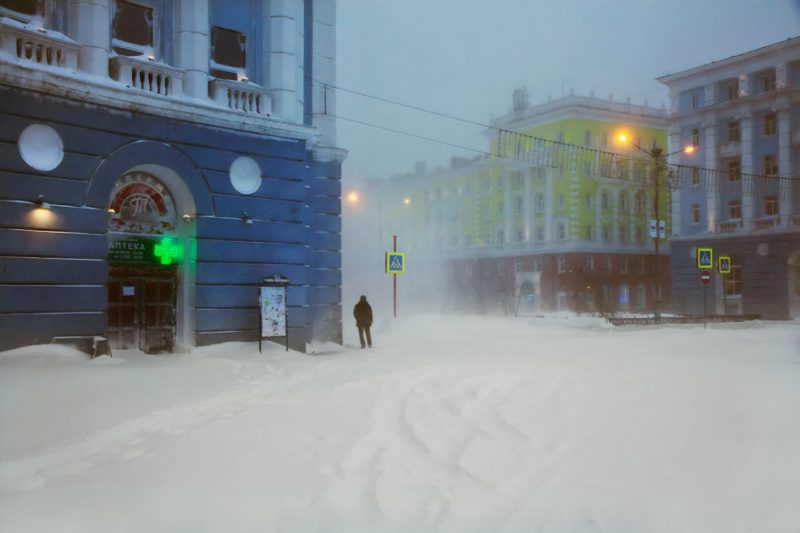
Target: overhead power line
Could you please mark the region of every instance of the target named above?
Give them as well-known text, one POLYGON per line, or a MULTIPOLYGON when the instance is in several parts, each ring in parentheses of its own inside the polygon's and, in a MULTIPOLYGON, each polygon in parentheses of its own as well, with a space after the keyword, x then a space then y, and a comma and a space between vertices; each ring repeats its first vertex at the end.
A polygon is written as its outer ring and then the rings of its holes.
MULTIPOLYGON (((637 158, 579 145, 570 144, 503 129, 468 119, 338 86, 310 78, 312 82, 341 91, 378 101, 493 130, 498 132, 495 150, 491 152, 343 116, 328 114, 334 118, 389 132, 497 158, 529 163, 533 166, 568 169, 574 171, 582 169, 587 175, 637 182, 643 185, 651 185, 649 171, 643 167, 651 158, 637 158)), ((774 195, 782 199, 800 199, 800 181, 796 178, 725 171, 686 165, 663 165, 669 171, 663 186, 673 189, 740 194, 761 194, 774 195)))

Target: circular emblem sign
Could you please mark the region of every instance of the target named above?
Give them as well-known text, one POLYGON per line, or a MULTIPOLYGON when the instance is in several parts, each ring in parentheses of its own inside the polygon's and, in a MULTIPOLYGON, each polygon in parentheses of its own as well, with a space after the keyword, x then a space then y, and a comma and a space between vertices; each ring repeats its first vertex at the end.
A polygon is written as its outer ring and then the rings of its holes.
POLYGON ((176 212, 174 202, 169 192, 164 185, 152 176, 142 172, 131 172, 118 180, 112 193, 110 207, 112 214, 109 224, 109 231, 116 232, 158 235, 175 233, 176 212))

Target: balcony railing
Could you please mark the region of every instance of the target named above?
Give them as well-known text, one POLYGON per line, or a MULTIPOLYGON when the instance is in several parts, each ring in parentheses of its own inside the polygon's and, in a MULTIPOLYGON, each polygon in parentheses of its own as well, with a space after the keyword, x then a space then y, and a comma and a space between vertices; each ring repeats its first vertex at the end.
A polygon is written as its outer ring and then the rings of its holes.
POLYGON ((720 145, 719 149, 719 153, 720 157, 730 157, 739 156, 741 153, 741 146, 740 142, 729 142, 720 145))
POLYGON ((220 79, 215 79, 210 84, 211 98, 220 106, 229 109, 255 115, 270 116, 272 112, 271 97, 265 88, 251 83, 220 79))
POLYGON ((759 230, 769 229, 770 228, 779 226, 780 220, 779 216, 771 216, 757 219, 753 220, 754 229, 759 230))
POLYGON ((718 233, 730 233, 738 231, 741 227, 741 221, 730 221, 728 222, 723 222, 718 224, 717 229, 718 233))
POLYGON ((182 94, 183 71, 169 66, 133 57, 123 56, 116 56, 110 60, 110 72, 112 79, 124 84, 128 87, 163 96, 177 97, 182 94))
POLYGON ((49 31, 43 28, 32 30, 29 26, 3 16, 0 20, 0 49, 8 58, 14 58, 21 63, 51 67, 58 67, 76 71, 77 67, 77 61, 79 48, 78 44, 60 33, 49 31))

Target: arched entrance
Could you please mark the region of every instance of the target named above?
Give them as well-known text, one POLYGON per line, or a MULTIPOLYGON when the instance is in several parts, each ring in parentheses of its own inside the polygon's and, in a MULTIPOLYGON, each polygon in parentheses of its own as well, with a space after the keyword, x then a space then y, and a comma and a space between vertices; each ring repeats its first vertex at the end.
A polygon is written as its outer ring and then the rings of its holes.
POLYGON ((800 250, 797 250, 790 255, 788 263, 789 301, 789 315, 791 319, 795 319, 800 318, 800 250))
POLYGON ((192 318, 193 270, 190 264, 193 257, 191 244, 194 236, 194 206, 191 195, 182 180, 172 170, 156 165, 141 165, 129 170, 119 177, 112 188, 108 204, 109 217, 108 234, 109 243, 108 320, 108 337, 113 346, 119 349, 138 348, 147 353, 173 352, 192 342, 192 318))

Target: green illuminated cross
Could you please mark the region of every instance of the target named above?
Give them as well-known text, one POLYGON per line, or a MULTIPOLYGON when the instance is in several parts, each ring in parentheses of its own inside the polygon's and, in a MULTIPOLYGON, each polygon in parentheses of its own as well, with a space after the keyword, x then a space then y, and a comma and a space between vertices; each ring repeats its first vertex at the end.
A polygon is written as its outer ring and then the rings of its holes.
POLYGON ((183 254, 183 247, 178 244, 174 244, 171 237, 165 237, 161 239, 160 243, 155 245, 154 252, 155 257, 160 258, 160 263, 163 265, 169 265, 175 260, 181 259, 183 254))

